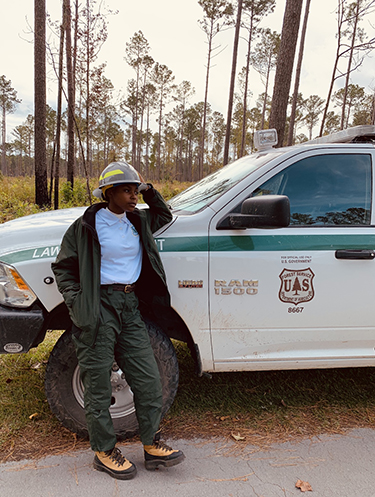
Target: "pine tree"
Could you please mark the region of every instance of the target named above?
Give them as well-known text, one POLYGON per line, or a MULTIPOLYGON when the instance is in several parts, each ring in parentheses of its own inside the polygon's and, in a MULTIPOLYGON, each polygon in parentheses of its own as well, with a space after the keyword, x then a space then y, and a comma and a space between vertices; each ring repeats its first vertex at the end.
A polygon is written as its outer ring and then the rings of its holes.
POLYGON ((298 295, 298 292, 301 291, 301 286, 298 277, 296 277, 294 282, 293 285, 292 291, 294 292, 294 295, 298 295))
POLYGON ((50 205, 50 200, 48 195, 47 178, 46 137, 46 37, 46 15, 45 0, 34 0, 34 12, 35 16, 34 21, 34 96, 35 118, 35 131, 34 135, 35 145, 35 151, 34 155, 35 165, 35 202, 39 207, 44 207, 50 205))
POLYGON ((276 128, 278 135, 278 146, 282 146, 284 139, 285 126, 288 101, 297 41, 302 7, 302 0, 287 0, 284 15, 280 46, 276 70, 270 119, 270 128, 276 128))
POLYGON ((324 99, 322 99, 317 95, 312 95, 307 99, 303 101, 303 106, 306 111, 304 118, 306 124, 309 131, 309 139, 312 140, 312 135, 313 129, 316 125, 318 123, 320 114, 323 112, 324 99))
POLYGON ((275 69, 280 45, 280 36, 278 33, 267 28, 267 29, 261 31, 261 40, 256 46, 254 54, 251 58, 251 62, 253 67, 260 75, 265 87, 264 97, 262 111, 261 129, 264 129, 265 123, 265 114, 268 102, 268 90, 271 71, 275 69))
POLYGON ((71 11, 70 0, 64 0, 64 16, 65 20, 64 24, 66 37, 66 61, 67 75, 68 97, 68 127, 67 131, 68 135, 68 147, 67 170, 67 180, 73 190, 74 182, 74 161, 75 157, 74 138, 74 117, 75 111, 74 78, 73 69, 72 52, 71 29, 71 11))
POLYGON ((207 117, 208 99, 209 77, 212 59, 214 56, 218 55, 217 50, 220 46, 214 46, 214 37, 222 30, 224 26, 228 25, 230 21, 230 17, 233 13, 233 8, 231 4, 225 0, 199 0, 198 2, 204 12, 203 20, 199 21, 202 29, 206 33, 208 46, 205 85, 204 101, 203 118, 200 147, 199 160, 199 178, 203 178, 204 154, 205 146, 206 124, 207 117))
MULTIPOLYGON (((337 31, 336 36, 337 42, 335 60, 333 66, 332 75, 321 123, 320 132, 319 136, 322 136, 325 126, 325 122, 328 112, 335 82, 340 78, 345 76, 344 95, 349 86, 350 74, 360 67, 365 57, 375 46, 375 38, 368 40, 363 29, 359 28, 359 23, 365 15, 372 13, 375 7, 375 0, 361 0, 348 4, 347 0, 338 0, 338 4, 336 12, 337 22, 337 31), (348 61, 345 71, 340 69, 340 62, 347 57, 348 61)), ((346 97, 344 96, 341 117, 340 128, 342 129, 345 124, 346 102, 346 97)))
POLYGON ((258 34, 258 27, 261 21, 265 16, 274 11, 276 0, 244 0, 242 19, 243 19, 242 26, 244 28, 248 31, 246 60, 244 86, 242 113, 243 111, 242 122, 241 147, 240 154, 240 158, 245 154, 245 150, 247 138, 248 118, 248 106, 247 101, 249 93, 249 81, 250 65, 253 41, 258 34))
POLYGON ((154 61, 149 54, 150 50, 150 46, 142 31, 137 31, 126 45, 125 52, 125 61, 135 70, 136 76, 134 80, 133 90, 134 102, 132 124, 132 164, 136 167, 140 167, 141 146, 139 138, 140 133, 138 133, 138 127, 139 119, 142 125, 142 118, 144 111, 143 106, 141 104, 145 97, 144 93, 147 82, 147 75, 152 66, 154 61), (141 101, 141 95, 143 96, 141 101))
POLYGON ((234 96, 235 81, 238 49, 239 37, 241 24, 241 20, 243 0, 238 0, 237 13, 237 17, 235 27, 235 36, 234 41, 232 61, 232 65, 228 103, 228 105, 226 131, 224 150, 224 158, 223 162, 225 166, 228 163, 229 149, 232 115, 234 96))
POLYGON ((156 63, 152 71, 151 79, 156 89, 156 94, 158 101, 159 110, 158 125, 157 152, 157 159, 156 163, 157 169, 157 179, 164 179, 164 161, 162 161, 162 141, 164 118, 164 109, 170 97, 171 99, 171 93, 174 88, 173 81, 175 80, 171 70, 165 65, 156 63))
POLYGON ((1 128, 2 126, 2 150, 1 167, 1 171, 3 174, 7 174, 6 153, 6 114, 13 113, 15 110, 16 104, 22 102, 17 97, 17 92, 11 85, 11 81, 6 79, 3 74, 0 78, 0 107, 2 119, 1 128))
POLYGON ((302 62, 304 50, 304 46, 306 34, 309 11, 311 0, 307 0, 306 2, 304 19, 301 36, 299 52, 297 65, 296 72, 294 88, 291 105, 291 112, 289 124, 288 136, 287 145, 290 146, 293 144, 294 136, 294 132, 295 122, 297 110, 297 106, 299 91, 298 93, 299 87, 301 70, 302 66, 302 62))

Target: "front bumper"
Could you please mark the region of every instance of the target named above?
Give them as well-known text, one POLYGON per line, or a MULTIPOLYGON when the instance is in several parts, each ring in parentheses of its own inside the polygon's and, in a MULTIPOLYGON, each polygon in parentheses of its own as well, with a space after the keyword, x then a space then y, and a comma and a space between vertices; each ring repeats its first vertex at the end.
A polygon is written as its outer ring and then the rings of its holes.
POLYGON ((29 351, 31 347, 38 345, 44 338, 40 336, 43 334, 44 316, 42 310, 37 304, 28 309, 15 309, 0 305, 0 354, 7 353, 17 353, 29 351))

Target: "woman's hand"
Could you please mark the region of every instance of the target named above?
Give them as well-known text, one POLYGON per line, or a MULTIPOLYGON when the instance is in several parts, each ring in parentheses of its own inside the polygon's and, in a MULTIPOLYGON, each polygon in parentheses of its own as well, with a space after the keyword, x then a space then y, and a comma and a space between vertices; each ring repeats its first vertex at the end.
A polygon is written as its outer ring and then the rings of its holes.
POLYGON ((138 172, 139 177, 141 181, 141 183, 138 188, 138 191, 141 192, 147 191, 150 187, 147 183, 145 183, 144 179, 140 173, 138 172))

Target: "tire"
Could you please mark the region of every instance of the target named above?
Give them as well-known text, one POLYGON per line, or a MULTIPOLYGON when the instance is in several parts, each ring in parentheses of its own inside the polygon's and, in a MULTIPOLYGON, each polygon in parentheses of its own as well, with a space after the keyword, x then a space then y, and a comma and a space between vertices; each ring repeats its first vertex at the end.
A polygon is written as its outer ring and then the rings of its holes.
MULTIPOLYGON (((85 417, 83 399, 83 387, 79 377, 79 369, 74 346, 70 332, 66 331, 58 340, 52 351, 46 368, 45 387, 46 396, 52 412, 66 428, 82 437, 88 437, 85 417)), ((170 340, 159 327, 151 322, 145 321, 161 378, 163 397, 162 418, 166 413, 172 404, 177 392, 179 376, 178 363, 175 350, 170 340)), ((120 439, 130 438, 138 432, 138 427, 133 400, 133 395, 128 385, 116 363, 114 363, 112 371, 112 404, 110 411, 112 417, 116 435, 120 439)))

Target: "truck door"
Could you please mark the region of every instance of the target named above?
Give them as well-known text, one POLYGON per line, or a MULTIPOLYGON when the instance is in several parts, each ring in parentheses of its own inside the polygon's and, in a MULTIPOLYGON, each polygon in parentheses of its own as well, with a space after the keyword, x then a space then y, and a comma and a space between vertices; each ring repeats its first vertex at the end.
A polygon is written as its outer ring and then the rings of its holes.
POLYGON ((369 148, 353 149, 328 149, 316 152, 307 151, 268 172, 213 217, 209 230, 210 290, 210 316, 215 370, 276 369, 367 365, 375 365, 375 303, 375 226, 371 225, 373 180, 372 169, 373 155, 369 148), (252 195, 280 194, 289 196, 291 207, 291 223, 289 227, 278 229, 265 229, 217 230, 218 223, 231 212, 240 212, 242 201, 252 195))

